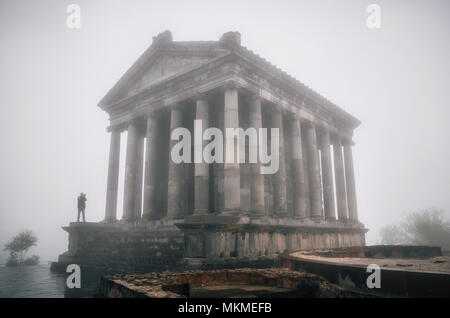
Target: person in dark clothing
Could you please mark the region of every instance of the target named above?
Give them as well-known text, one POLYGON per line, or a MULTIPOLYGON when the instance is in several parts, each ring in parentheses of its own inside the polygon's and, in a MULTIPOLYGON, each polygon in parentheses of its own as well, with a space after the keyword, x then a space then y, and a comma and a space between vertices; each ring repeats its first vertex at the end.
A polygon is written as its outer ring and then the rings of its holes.
POLYGON ((78 211, 77 222, 80 222, 80 213, 82 213, 83 218, 83 222, 85 222, 85 212, 87 197, 86 199, 86 194, 82 193, 81 192, 77 199, 78 203, 78 211))

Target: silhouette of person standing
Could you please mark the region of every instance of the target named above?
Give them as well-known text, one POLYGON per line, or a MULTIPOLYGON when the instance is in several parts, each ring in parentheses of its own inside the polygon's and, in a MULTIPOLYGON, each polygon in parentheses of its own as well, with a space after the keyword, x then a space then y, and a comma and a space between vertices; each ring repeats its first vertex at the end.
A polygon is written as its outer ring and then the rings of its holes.
POLYGON ((83 218, 83 222, 85 222, 85 212, 87 197, 86 199, 86 194, 82 193, 81 192, 77 199, 78 203, 78 211, 77 222, 80 222, 80 211, 82 214, 83 218))

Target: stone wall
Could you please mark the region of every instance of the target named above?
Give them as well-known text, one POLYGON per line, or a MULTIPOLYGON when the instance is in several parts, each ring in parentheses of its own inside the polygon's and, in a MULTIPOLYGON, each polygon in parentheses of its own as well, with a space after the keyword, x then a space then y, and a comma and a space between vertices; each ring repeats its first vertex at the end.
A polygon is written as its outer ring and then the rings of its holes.
POLYGON ((145 271, 164 270, 173 267, 183 257, 184 249, 184 241, 183 234, 178 230, 169 228, 156 230, 143 226, 135 226, 131 224, 118 224, 114 225, 93 223, 72 223, 64 229, 69 233, 69 247, 68 251, 59 256, 58 263, 62 265, 75 263, 83 266, 98 267, 115 271, 145 271))

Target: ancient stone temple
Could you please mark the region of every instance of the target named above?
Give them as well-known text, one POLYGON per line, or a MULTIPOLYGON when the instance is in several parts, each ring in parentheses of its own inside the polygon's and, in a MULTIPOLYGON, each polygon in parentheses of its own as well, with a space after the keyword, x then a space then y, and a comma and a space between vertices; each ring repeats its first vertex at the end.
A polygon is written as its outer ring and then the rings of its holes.
MULTIPOLYGON (((107 185, 105 220, 100 223, 73 223, 64 229, 69 232, 69 251, 59 256, 62 263, 104 264, 122 267, 138 265, 148 269, 175 264, 184 258, 218 259, 260 257, 273 254, 301 250, 360 246, 365 244, 365 228, 358 220, 354 170, 352 155, 352 131, 361 123, 357 119, 243 46, 239 32, 227 32, 217 41, 174 42, 171 33, 166 31, 153 38, 153 42, 99 103, 100 108, 110 115, 110 148, 107 185), (279 168, 274 174, 261 174, 261 163, 175 162, 171 159, 170 150, 179 141, 171 139, 171 133, 175 128, 184 127, 194 136, 194 120, 201 120, 203 130, 213 126, 225 132, 226 128, 279 128, 279 168), (118 189, 120 164, 125 164, 124 189, 118 189), (126 133, 126 158, 120 158, 120 140, 126 133), (118 191, 123 191, 123 206, 118 207, 118 191)), ((252 145, 245 144, 245 153, 254 150, 252 145)), ((201 139, 201 147, 209 142, 201 139)), ((198 146, 193 143, 192 155, 198 146)))

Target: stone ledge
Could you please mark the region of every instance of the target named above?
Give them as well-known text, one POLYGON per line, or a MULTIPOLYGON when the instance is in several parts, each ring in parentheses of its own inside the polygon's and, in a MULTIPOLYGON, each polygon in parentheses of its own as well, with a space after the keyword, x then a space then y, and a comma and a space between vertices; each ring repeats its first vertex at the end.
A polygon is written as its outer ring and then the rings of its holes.
MULTIPOLYGON (((322 276, 332 283, 343 285, 349 288, 356 288, 362 290, 368 290, 366 282, 368 277, 367 268, 368 264, 376 264, 378 260, 374 259, 367 260, 367 264, 363 264, 364 259, 359 256, 353 257, 345 257, 346 263, 341 259, 333 261, 333 257, 310 257, 307 255, 302 256, 300 252, 289 255, 284 255, 280 256, 282 266, 289 269, 294 270, 304 271, 322 276)), ((409 270, 396 268, 382 267, 386 260, 382 260, 384 263, 379 263, 381 283, 380 288, 375 291, 385 296, 396 297, 450 297, 450 273, 413 270, 409 270)))
POLYGON ((133 223, 127 222, 104 223, 84 222, 71 222, 69 226, 61 227, 67 232, 75 231, 82 232, 104 232, 121 233, 146 232, 150 235, 158 236, 162 233, 169 235, 179 235, 181 231, 177 228, 176 224, 182 222, 182 220, 174 221, 165 221, 154 221, 133 223))
POLYGON ((216 221, 212 218, 205 222, 186 222, 177 224, 177 227, 184 231, 195 230, 199 230, 207 232, 217 231, 224 232, 268 232, 291 233, 339 233, 366 233, 368 230, 358 225, 340 224, 334 223, 328 224, 322 223, 324 224, 282 224, 276 223, 270 224, 261 222, 255 223, 227 223, 216 221))

